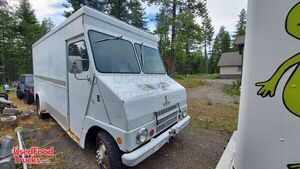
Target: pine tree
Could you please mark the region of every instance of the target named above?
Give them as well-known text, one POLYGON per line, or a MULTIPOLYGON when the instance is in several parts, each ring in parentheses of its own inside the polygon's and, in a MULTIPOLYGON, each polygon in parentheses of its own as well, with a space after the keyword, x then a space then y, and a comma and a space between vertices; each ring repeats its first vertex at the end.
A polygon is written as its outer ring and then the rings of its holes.
POLYGON ((239 15, 239 19, 236 25, 236 30, 233 36, 234 40, 235 39, 239 36, 241 36, 245 35, 246 28, 247 16, 246 12, 243 8, 239 15))
POLYGON ((178 15, 177 24, 178 25, 177 30, 176 48, 176 52, 178 55, 176 62, 177 66, 178 64, 177 71, 178 71, 185 74, 190 74, 194 73, 194 70, 192 70, 193 57, 196 50, 202 41, 202 35, 201 28, 195 21, 195 17, 193 13, 192 9, 186 7, 181 9, 178 15))
POLYGON ((0 0, 0 7, 3 8, 7 7, 8 3, 7 0, 0 0))
POLYGON ((212 50, 212 54, 209 60, 209 73, 215 73, 219 72, 219 70, 217 66, 217 64, 222 54, 223 53, 228 52, 232 50, 231 47, 231 39, 230 35, 228 31, 226 31, 224 26, 222 26, 219 31, 214 41, 212 50))
POLYGON ((13 79, 15 75, 14 73, 15 71, 14 59, 16 51, 14 48, 16 42, 14 39, 16 35, 14 31, 15 31, 16 24, 16 20, 13 16, 13 14, 11 10, 10 12, 11 7, 8 4, 6 0, 0 0, 0 73, 0 81, 1 83, 5 82, 9 79, 13 79))
POLYGON ((33 70, 32 65, 32 50, 31 50, 33 43, 37 41, 44 33, 42 28, 39 23, 33 10, 28 0, 20 0, 19 6, 18 6, 15 14, 18 20, 17 27, 18 36, 20 44, 19 43, 20 50, 19 48, 20 53, 19 68, 17 73, 19 74, 24 73, 32 73, 33 70))
POLYGON ((199 14, 202 20, 202 28, 201 26, 203 33, 203 45, 204 51, 205 67, 206 73, 208 73, 208 58, 209 58, 208 54, 210 53, 210 49, 212 41, 213 41, 214 29, 212 25, 212 21, 210 17, 207 9, 206 0, 200 5, 202 6, 198 6, 199 10, 199 14))
POLYGON ((64 2, 63 7, 69 8, 71 7, 74 9, 71 11, 65 11, 63 15, 66 17, 68 17, 74 13, 78 10, 83 6, 85 5, 90 7, 96 9, 105 13, 108 13, 109 9, 109 0, 67 0, 67 3, 65 3, 64 2))
POLYGON ((50 19, 52 18, 44 18, 42 21, 41 26, 43 30, 43 34, 45 34, 49 32, 50 30, 51 32, 51 29, 55 27, 55 26, 52 20, 50 19))
POLYGON ((171 34, 171 39, 170 52, 168 60, 170 66, 167 68, 170 75, 173 75, 176 70, 176 66, 177 67, 175 63, 177 63, 176 59, 178 54, 176 52, 179 50, 176 50, 176 45, 178 48, 179 41, 177 44, 177 33, 178 27, 181 25, 178 25, 178 13, 184 10, 189 9, 190 9, 193 16, 200 13, 199 10, 202 5, 203 7, 203 2, 201 1, 190 0, 186 1, 172 0, 146 0, 151 4, 158 4, 166 8, 166 12, 169 16, 170 20, 171 34))
POLYGON ((147 22, 146 22, 144 17, 145 15, 145 10, 142 6, 139 0, 130 0, 128 4, 129 13, 128 16, 128 22, 133 25, 139 28, 146 29, 147 29, 146 26, 147 22))
POLYGON ((128 4, 127 0, 109 0, 110 8, 111 8, 109 14, 118 18, 124 21, 128 21, 128 17, 129 13, 127 6, 128 4))
POLYGON ((68 3, 62 5, 67 8, 73 7, 73 10, 68 12, 66 10, 63 16, 68 17, 79 9, 83 6, 85 5, 91 7, 100 11, 106 13, 126 22, 140 28, 145 29, 146 29, 146 22, 144 17, 145 13, 139 0, 67 0, 68 3))
MULTIPOLYGON (((161 7, 159 12, 156 16, 156 21, 157 25, 156 26, 156 30, 153 32, 158 35, 160 39, 159 42, 159 49, 163 59, 166 61, 168 58, 170 51, 170 43, 169 32, 170 18, 168 14, 167 15, 167 10, 165 7, 161 7)), ((167 61, 166 64, 169 64, 167 61)), ((167 65, 166 65, 167 67, 169 66, 167 65)))

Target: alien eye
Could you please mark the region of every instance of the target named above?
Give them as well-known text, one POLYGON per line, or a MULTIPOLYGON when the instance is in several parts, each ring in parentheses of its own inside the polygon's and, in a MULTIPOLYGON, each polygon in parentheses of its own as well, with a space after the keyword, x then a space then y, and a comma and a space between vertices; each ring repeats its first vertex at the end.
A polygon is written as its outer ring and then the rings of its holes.
POLYGON ((300 26, 300 23, 296 24, 299 26, 300 26))

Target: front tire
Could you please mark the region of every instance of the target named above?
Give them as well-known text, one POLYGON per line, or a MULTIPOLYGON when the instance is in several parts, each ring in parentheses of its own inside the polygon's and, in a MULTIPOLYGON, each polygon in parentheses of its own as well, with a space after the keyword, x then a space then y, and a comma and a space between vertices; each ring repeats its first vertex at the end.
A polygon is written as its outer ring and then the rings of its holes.
POLYGON ((124 169, 126 168, 122 163, 121 157, 122 153, 119 148, 117 144, 113 138, 112 138, 107 132, 101 131, 97 134, 96 141, 96 149, 97 147, 96 155, 97 161, 100 169, 124 169))
POLYGON ((22 98, 23 100, 24 94, 19 90, 17 90, 16 93, 17 98, 21 100, 22 98))
POLYGON ((34 96, 33 95, 29 93, 25 93, 23 100, 25 104, 32 105, 34 102, 34 96))

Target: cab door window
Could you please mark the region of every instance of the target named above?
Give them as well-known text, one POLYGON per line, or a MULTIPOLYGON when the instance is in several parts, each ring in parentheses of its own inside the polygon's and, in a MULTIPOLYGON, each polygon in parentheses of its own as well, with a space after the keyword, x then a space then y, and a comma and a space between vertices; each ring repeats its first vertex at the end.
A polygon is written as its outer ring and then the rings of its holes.
POLYGON ((75 56, 79 56, 83 59, 82 64, 83 71, 88 71, 89 67, 89 60, 85 42, 82 40, 80 41, 79 41, 69 44, 69 50, 68 48, 69 57, 75 56))

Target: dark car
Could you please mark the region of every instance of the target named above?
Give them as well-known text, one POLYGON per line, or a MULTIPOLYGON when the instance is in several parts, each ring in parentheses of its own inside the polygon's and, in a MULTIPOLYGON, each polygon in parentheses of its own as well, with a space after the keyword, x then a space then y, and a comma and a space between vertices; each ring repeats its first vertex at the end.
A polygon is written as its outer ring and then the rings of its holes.
POLYGON ((16 94, 18 99, 23 99, 24 103, 27 104, 33 104, 34 102, 34 86, 33 75, 31 74, 24 74, 20 76, 19 81, 16 87, 17 89, 16 94))

